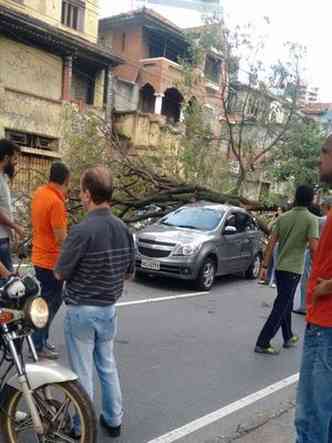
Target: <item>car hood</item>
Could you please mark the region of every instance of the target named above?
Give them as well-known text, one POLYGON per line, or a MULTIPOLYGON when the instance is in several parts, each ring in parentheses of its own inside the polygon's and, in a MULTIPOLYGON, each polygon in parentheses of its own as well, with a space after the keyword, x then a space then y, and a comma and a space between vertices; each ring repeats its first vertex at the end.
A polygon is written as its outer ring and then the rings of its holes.
POLYGON ((190 229, 173 227, 165 225, 159 224, 154 224, 144 229, 136 234, 137 239, 142 240, 148 240, 157 242, 161 242, 177 244, 179 243, 183 244, 195 242, 201 242, 206 240, 212 235, 209 233, 190 229))

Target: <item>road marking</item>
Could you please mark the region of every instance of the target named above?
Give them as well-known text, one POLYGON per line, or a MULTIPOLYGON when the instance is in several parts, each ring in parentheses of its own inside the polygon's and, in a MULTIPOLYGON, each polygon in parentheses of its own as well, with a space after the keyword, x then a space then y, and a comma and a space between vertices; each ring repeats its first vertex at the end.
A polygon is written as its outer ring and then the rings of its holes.
POLYGON ((194 292, 196 293, 191 293, 178 295, 161 297, 146 299, 132 301, 116 303, 116 307, 121 307, 135 305, 161 302, 174 300, 190 298, 199 297, 205 296, 209 294, 209 292, 194 292))
POLYGON ((195 420, 181 427, 159 437, 148 442, 149 443, 172 443, 209 425, 262 399, 297 382, 299 378, 299 372, 293 375, 271 385, 265 388, 213 412, 195 420))

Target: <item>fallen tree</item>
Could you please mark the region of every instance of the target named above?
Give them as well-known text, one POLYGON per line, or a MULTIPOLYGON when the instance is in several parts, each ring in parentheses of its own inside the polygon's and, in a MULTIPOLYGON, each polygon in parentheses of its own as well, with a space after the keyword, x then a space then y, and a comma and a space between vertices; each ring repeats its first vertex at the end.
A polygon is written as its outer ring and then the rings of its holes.
MULTIPOLYGON (((270 211, 276 209, 264 206, 259 202, 250 200, 244 197, 232 195, 182 181, 173 177, 169 177, 164 173, 150 168, 141 157, 122 155, 117 142, 111 148, 117 151, 117 160, 111 160, 109 166, 112 170, 114 175, 114 193, 112 201, 112 206, 114 213, 129 225, 149 219, 157 219, 186 204, 202 201, 208 201, 213 203, 226 204, 241 207, 254 213, 261 211, 270 211)), ((77 220, 76 214, 81 211, 78 195, 78 187, 72 191, 76 197, 71 197, 69 213, 77 220)), ((269 230, 267 226, 260 218, 255 216, 263 232, 268 234, 269 230)))
MULTIPOLYGON (((192 203, 203 200, 216 203, 227 204, 241 207, 253 212, 273 210, 274 208, 264 207, 259 201, 252 201, 242 196, 230 194, 219 189, 211 189, 207 186, 191 182, 173 171, 178 168, 173 168, 161 146, 158 156, 150 156, 147 150, 144 156, 138 155, 128 140, 124 140, 118 135, 113 133, 103 119, 91 113, 82 114, 72 111, 68 119, 70 124, 65 139, 66 146, 64 147, 63 158, 68 165, 72 172, 71 183, 71 192, 69 204, 69 212, 74 222, 78 222, 82 215, 82 210, 79 199, 80 174, 85 169, 100 164, 110 167, 113 173, 114 185, 114 192, 112 202, 113 213, 129 225, 149 219, 156 219, 185 204, 192 203), (79 132, 73 131, 73 127, 79 127, 79 132)), ((264 232, 268 234, 268 228, 263 222, 258 221, 264 232)))

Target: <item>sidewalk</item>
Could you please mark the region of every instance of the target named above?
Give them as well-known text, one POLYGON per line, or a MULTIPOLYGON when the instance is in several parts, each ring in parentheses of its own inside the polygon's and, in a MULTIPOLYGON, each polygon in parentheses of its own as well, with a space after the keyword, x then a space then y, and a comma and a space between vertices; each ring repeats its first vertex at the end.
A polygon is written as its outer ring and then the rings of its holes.
POLYGON ((260 425, 257 429, 249 430, 240 437, 234 439, 233 442, 246 443, 295 443, 294 413, 294 407, 286 412, 283 413, 279 416, 270 419, 267 423, 260 425))

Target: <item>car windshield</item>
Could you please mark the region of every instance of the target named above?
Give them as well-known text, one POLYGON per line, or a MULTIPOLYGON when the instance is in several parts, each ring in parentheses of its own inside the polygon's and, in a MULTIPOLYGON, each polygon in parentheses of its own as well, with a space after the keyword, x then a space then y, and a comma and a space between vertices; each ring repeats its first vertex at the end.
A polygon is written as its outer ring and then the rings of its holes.
POLYGON ((224 211, 217 211, 213 209, 207 208, 183 208, 171 213, 162 219, 159 223, 166 225, 191 229, 199 230, 204 231, 209 231, 215 229, 219 224, 224 214, 224 211))

